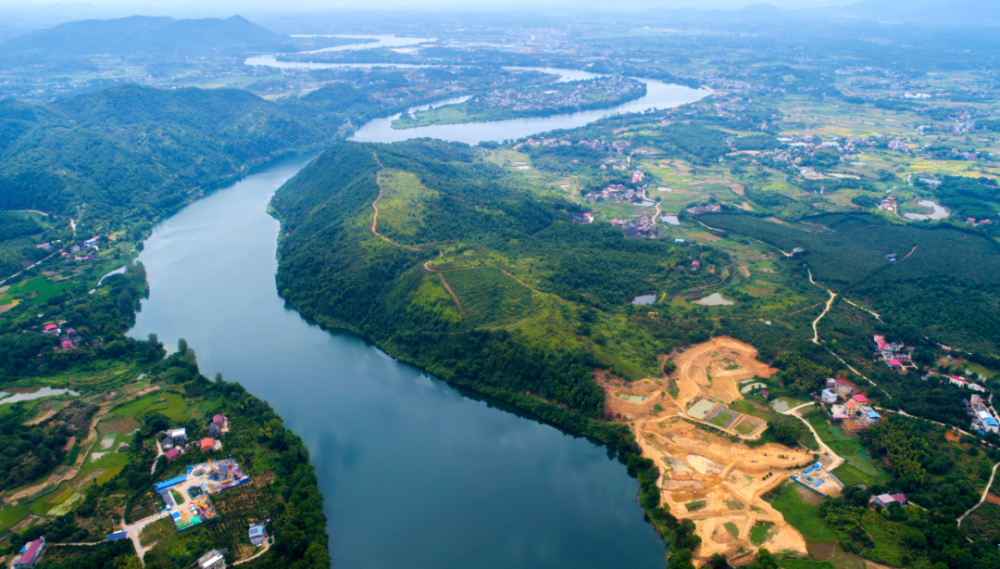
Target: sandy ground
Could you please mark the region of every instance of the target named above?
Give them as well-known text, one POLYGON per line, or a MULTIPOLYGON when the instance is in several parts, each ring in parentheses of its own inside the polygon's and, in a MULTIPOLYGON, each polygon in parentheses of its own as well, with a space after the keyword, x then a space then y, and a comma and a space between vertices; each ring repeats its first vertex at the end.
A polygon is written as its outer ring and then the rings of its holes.
POLYGON ((774 552, 783 550, 807 554, 805 539, 759 496, 779 485, 800 467, 813 461, 812 453, 775 444, 752 448, 696 427, 694 422, 679 415, 701 397, 727 403, 740 399, 739 382, 757 376, 768 377, 775 371, 756 359, 756 351, 752 346, 721 336, 674 355, 675 373, 659 378, 649 378, 629 383, 599 373, 595 378, 605 391, 605 411, 609 416, 630 420, 644 456, 652 459, 662 472, 660 482, 662 503, 675 517, 693 519, 702 542, 697 556, 702 562, 718 551, 737 563, 744 555, 737 552, 742 548, 750 559, 757 548, 749 539, 750 530, 759 522, 771 522, 775 526, 764 546, 774 552), (668 394, 671 381, 676 383, 678 394, 674 399, 668 394), (646 397, 645 401, 629 402, 622 395, 646 397), (694 504, 695 510, 689 512, 688 505, 694 504), (729 532, 734 525, 738 535, 729 532), (664 410, 653 411, 657 404, 664 410))
POLYGON ((23 424, 27 426, 36 425, 41 423, 50 418, 54 416, 59 411, 56 409, 50 409, 46 411, 24 423, 23 424))

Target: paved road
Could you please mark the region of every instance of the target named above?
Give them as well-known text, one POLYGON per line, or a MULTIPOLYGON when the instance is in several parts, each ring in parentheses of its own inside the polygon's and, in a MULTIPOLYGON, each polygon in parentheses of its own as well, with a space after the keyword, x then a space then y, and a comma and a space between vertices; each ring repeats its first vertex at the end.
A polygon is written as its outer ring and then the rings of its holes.
POLYGON ((140 540, 140 534, 145 527, 154 522, 166 517, 170 514, 164 510, 158 513, 138 521, 132 524, 125 524, 124 515, 121 521, 123 531, 125 531, 128 537, 132 542, 142 565, 144 568, 144 556, 155 544, 155 542, 143 547, 140 540))

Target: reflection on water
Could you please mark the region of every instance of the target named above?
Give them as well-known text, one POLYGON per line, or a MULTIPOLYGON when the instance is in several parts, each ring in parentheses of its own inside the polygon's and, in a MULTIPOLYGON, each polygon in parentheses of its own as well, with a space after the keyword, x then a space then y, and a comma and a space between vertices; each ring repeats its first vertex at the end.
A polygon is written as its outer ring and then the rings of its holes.
POLYGON ((656 302, 657 297, 657 293, 649 293, 635 296, 631 301, 631 304, 636 305, 650 305, 656 302))
POLYGON ((66 389, 54 389, 47 387, 32 387, 30 388, 11 388, 0 392, 0 404, 15 403, 19 401, 29 401, 45 397, 69 394, 77 397, 79 393, 66 389))

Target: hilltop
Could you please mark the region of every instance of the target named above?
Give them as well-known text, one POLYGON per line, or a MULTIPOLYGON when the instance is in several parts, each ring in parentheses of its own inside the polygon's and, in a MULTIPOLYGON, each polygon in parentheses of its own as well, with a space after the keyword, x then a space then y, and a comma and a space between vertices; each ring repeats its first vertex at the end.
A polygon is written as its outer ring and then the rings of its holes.
POLYGON ((236 55, 248 52, 286 52, 299 50, 291 37, 270 31, 239 16, 222 19, 176 19, 165 17, 132 16, 125 18, 106 20, 86 20, 66 23, 11 39, 0 45, 0 57, 84 57, 92 55, 107 55, 125 57, 156 55, 236 55))

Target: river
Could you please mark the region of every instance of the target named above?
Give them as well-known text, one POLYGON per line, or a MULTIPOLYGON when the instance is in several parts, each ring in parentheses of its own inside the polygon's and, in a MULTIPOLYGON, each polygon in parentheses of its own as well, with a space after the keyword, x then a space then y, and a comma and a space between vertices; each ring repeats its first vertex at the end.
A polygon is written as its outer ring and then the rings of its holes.
MULTIPOLYGON (((140 257, 146 268, 151 292, 130 335, 142 339, 152 332, 171 346, 182 336, 197 353, 202 372, 210 377, 219 371, 271 405, 308 446, 324 497, 333 566, 341 569, 594 568, 602 567, 663 568, 665 548, 636 503, 637 483, 601 446, 525 417, 504 405, 461 390, 394 360, 357 336, 322 331, 286 306, 275 290, 277 222, 265 212, 269 201, 278 188, 313 158, 309 156, 279 161, 191 205, 156 226, 140 257)), ((511 138, 511 132, 535 133, 578 123, 580 114, 463 126, 464 134, 448 138, 466 141, 511 138)), ((385 130, 367 125, 357 132, 376 140, 385 130)), ((396 131, 411 136, 429 136, 425 128, 396 131)), ((688 101, 703 95, 689 90, 688 101)))

